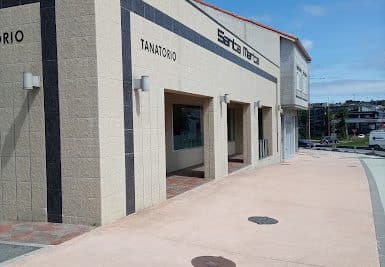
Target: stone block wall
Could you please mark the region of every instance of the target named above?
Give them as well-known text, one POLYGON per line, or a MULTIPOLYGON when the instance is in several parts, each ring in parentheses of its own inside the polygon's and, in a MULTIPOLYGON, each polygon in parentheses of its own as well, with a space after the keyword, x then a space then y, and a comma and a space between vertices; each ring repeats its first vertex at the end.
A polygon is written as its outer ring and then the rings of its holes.
POLYGON ((23 71, 27 71, 42 77, 42 66, 40 20, 40 4, 31 4, 23 6, 0 9, 0 34, 2 38, 0 46, 0 157, 0 220, 43 221, 47 220, 45 144, 44 97, 44 85, 39 89, 29 91, 23 90, 22 75, 23 71), (17 31, 23 31, 23 40, 18 43, 15 39, 6 41, 4 33, 11 34, 17 31))

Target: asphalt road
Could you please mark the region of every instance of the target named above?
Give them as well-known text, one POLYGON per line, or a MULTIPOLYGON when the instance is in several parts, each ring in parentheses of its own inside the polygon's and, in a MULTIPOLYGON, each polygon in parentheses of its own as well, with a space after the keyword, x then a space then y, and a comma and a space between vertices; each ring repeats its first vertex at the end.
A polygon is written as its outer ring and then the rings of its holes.
MULTIPOLYGON (((378 156, 385 157, 385 151, 372 150, 368 149, 360 149, 342 148, 337 148, 337 152, 356 153, 365 155, 374 153, 374 154, 378 156)), ((334 149, 331 147, 316 147, 312 149, 319 150, 331 151, 334 149)))

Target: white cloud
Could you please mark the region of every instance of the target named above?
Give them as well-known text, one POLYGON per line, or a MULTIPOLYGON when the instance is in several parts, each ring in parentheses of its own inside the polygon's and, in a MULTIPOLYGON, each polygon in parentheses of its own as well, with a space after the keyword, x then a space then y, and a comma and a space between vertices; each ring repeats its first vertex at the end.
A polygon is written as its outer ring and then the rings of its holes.
POLYGON ((304 11, 309 14, 313 16, 322 16, 326 15, 327 9, 324 7, 320 5, 305 5, 304 7, 304 11))
POLYGON ((310 88, 311 92, 311 96, 313 100, 324 99, 330 96, 330 99, 353 99, 353 95, 358 99, 373 99, 385 99, 385 80, 336 80, 338 81, 324 82, 312 83, 310 88))
POLYGON ((313 48, 314 44, 314 42, 312 40, 308 39, 303 39, 302 43, 305 49, 307 50, 311 50, 313 48))

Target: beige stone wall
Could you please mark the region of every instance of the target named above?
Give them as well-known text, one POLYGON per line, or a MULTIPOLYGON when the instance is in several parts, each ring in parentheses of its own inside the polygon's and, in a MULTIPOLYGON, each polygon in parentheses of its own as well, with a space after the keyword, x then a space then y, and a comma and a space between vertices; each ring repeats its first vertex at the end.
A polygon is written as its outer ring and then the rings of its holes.
MULTIPOLYGON (((280 131, 280 120, 276 106, 280 104, 277 93, 279 86, 212 53, 186 40, 135 14, 131 14, 132 32, 132 50, 133 74, 136 79, 143 75, 150 75, 151 87, 150 92, 136 91, 134 99, 134 136, 135 160, 136 208, 140 210, 165 200, 166 149, 165 134, 165 105, 164 90, 172 90, 181 93, 188 93, 208 97, 204 109, 204 139, 209 144, 204 147, 206 175, 212 178, 219 178, 227 175, 227 111, 226 104, 220 102, 220 97, 226 93, 230 94, 231 100, 250 105, 247 111, 249 124, 246 128, 249 147, 250 160, 255 166, 259 166, 258 153, 258 115, 254 108, 254 102, 258 100, 262 101, 264 105, 272 107, 272 133, 280 131), (176 51, 177 55, 177 61, 173 62, 142 50, 141 45, 142 38, 176 51)), ((147 2, 213 41, 217 41, 217 33, 218 25, 184 1, 172 1, 148 0, 147 2)), ((260 67, 278 78, 280 74, 277 67, 262 58, 260 67)), ((268 159, 271 163, 280 161, 280 155, 277 151, 279 138, 272 138, 273 156, 268 159)))
POLYGON ((100 157, 101 197, 101 215, 102 224, 109 223, 126 215, 125 161, 124 119, 122 64, 121 20, 120 9, 120 0, 111 0, 107 1, 95 1, 96 25, 97 70, 98 80, 98 96, 100 157))
POLYGON ((280 66, 280 52, 279 54, 280 46, 280 35, 270 30, 255 25, 251 23, 247 22, 226 14, 222 12, 197 2, 194 3, 208 14, 217 20, 226 27, 228 27, 234 33, 251 45, 259 52, 277 65, 280 66))
POLYGON ((126 208, 124 141, 124 125, 122 75, 122 64, 120 6, 120 0, 106 1, 87 0, 83 1, 64 0, 57 3, 56 11, 57 21, 58 43, 59 85, 62 155, 63 218, 65 223, 105 224, 125 216, 126 208))
POLYGON ((59 84, 59 89, 61 136, 62 184, 63 208, 63 222, 68 223, 101 224, 101 183, 99 135, 98 102, 98 92, 95 11, 94 0, 77 1, 73 0, 65 0, 56 2, 59 84))
POLYGON ((7 44, 0 44, 0 157, 1 161, 0 168, 0 220, 47 221, 46 187, 45 142, 44 101, 44 87, 28 92, 22 89, 22 71, 28 71, 36 75, 42 76, 40 20, 40 4, 31 4, 18 7, 0 9, 0 31, 7 32, 22 30, 24 34, 24 39, 21 43, 7 44))

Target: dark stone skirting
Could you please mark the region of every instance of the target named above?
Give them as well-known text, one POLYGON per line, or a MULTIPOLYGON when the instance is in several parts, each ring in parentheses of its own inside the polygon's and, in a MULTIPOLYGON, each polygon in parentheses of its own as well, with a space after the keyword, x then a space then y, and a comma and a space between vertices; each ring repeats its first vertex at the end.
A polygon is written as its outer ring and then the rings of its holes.
POLYGON ((132 95, 132 73, 131 50, 131 34, 130 11, 124 8, 125 4, 128 0, 121 0, 121 13, 122 35, 122 51, 123 73, 123 86, 124 108, 124 121, 125 143, 125 158, 126 180, 126 215, 131 214, 135 212, 135 187, 134 164, 134 151, 133 128, 133 118, 132 95))

